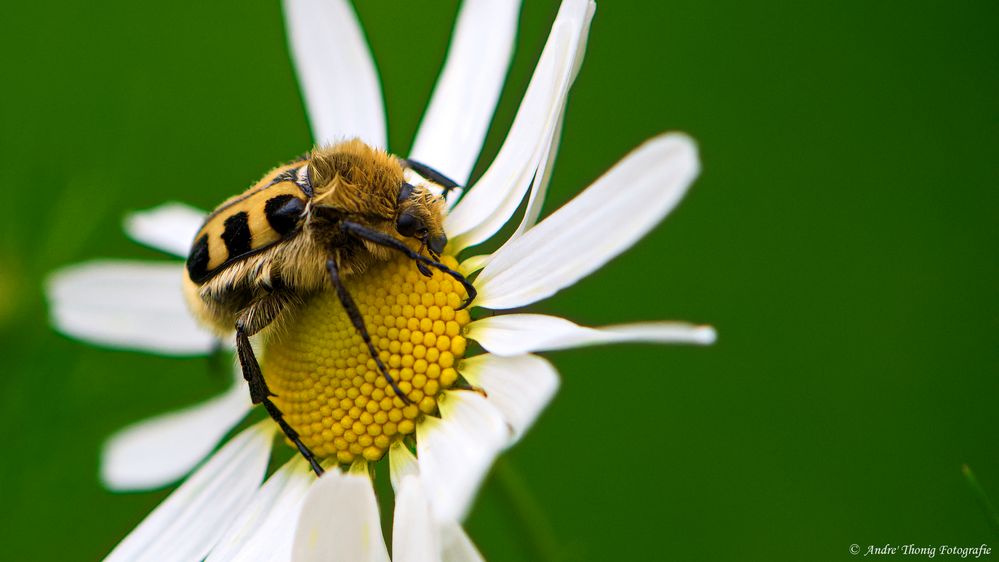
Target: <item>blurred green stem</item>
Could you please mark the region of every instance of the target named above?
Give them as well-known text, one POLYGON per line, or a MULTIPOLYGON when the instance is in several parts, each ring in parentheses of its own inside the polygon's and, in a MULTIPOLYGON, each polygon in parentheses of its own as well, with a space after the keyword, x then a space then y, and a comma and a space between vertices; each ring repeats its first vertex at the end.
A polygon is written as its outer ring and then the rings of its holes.
POLYGON ((962 471, 965 478, 983 509, 991 527, 996 534, 999 535, 999 513, 997 513, 995 506, 981 486, 973 472, 968 465, 962 465, 962 471))
POLYGON ((543 561, 554 562, 562 559, 562 550, 555 536, 554 531, 542 507, 534 497, 521 474, 506 457, 499 459, 494 468, 494 474, 503 491, 503 496, 507 501, 511 510, 515 515, 529 541, 534 554, 533 559, 543 561))

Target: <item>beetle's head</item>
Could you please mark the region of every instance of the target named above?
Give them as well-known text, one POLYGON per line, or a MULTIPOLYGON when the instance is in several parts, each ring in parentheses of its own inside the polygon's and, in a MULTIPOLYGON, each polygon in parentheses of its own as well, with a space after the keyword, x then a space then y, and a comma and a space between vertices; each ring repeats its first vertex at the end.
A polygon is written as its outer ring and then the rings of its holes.
POLYGON ((432 255, 439 257, 448 242, 443 229, 444 207, 444 201, 443 197, 435 195, 423 185, 413 185, 403 181, 399 192, 396 219, 396 229, 401 236, 415 238, 428 248, 432 255))

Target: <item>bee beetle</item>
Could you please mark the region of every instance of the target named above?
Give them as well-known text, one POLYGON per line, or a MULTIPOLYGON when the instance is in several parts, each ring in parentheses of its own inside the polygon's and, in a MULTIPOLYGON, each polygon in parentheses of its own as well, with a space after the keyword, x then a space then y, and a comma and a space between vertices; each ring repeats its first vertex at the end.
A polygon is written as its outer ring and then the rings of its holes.
POLYGON ((443 231, 444 197, 435 195, 429 188, 432 182, 446 193, 458 184, 421 163, 399 159, 355 139, 316 149, 304 157, 273 170, 246 191, 227 200, 210 214, 194 239, 187 261, 184 283, 185 296, 196 316, 220 335, 235 333, 236 352, 254 404, 262 404, 319 475, 322 468, 274 403, 248 338, 280 322, 284 310, 300 305, 310 295, 332 287, 385 380, 402 400, 409 402, 377 354, 360 311, 342 281, 345 277, 362 274, 371 264, 389 259, 394 251, 411 258, 422 274, 430 276, 433 267, 460 281, 469 295, 462 309, 476 296, 475 288, 461 275, 438 261, 448 241, 443 231), (407 167, 426 179, 428 184, 412 185, 403 179, 407 167))

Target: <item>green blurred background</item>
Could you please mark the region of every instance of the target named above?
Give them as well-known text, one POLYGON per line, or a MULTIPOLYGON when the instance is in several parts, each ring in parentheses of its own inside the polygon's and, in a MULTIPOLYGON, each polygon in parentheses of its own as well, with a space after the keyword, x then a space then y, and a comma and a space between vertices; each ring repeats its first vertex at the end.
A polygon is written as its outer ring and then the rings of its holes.
MULTIPOLYGON (((700 142, 704 172, 681 207, 639 245, 593 276, 535 308, 590 324, 666 318, 713 323, 721 335, 714 348, 619 346, 549 354, 563 375, 563 390, 526 438, 507 457, 546 516, 566 560, 849 559, 849 544, 999 545, 960 469, 967 462, 994 498, 999 498, 997 235, 999 120, 999 5, 995 1, 783 3, 669 1, 640 3, 609 0, 599 3, 583 68, 571 94, 561 149, 546 210, 556 209, 641 141, 665 129, 685 130, 700 142)), ((126 239, 120 228, 122 213, 176 199, 207 208, 256 179, 268 167, 310 147, 309 130, 286 48, 280 5, 271 2, 39 2, 6 4, 0 132, 0 352, 0 425, 3 429, 0 528, 5 560, 91 560, 99 558, 169 492, 110 495, 97 482, 98 451, 104 437, 125 424, 215 395, 227 381, 207 374, 204 359, 173 359, 90 347, 55 334, 47 325, 42 283, 47 271, 93 258, 167 259, 126 239)), ((392 149, 406 154, 443 59, 457 2, 368 2, 358 7, 383 78, 392 149)), ((489 480, 467 525, 485 555, 492 560, 531 559, 539 552, 496 475, 489 480)), ((511 72, 476 174, 481 173, 502 141, 557 10, 557 1, 527 1, 511 72)))

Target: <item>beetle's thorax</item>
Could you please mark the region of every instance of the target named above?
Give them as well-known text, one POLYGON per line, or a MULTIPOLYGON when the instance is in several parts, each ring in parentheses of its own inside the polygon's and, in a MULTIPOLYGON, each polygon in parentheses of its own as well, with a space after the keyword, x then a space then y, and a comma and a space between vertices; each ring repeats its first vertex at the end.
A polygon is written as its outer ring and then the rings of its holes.
POLYGON ((371 147, 355 139, 313 150, 309 160, 309 172, 314 190, 313 199, 314 206, 328 206, 339 210, 346 214, 365 217, 371 216, 389 219, 394 216, 400 187, 404 180, 402 167, 396 158, 383 151, 371 147))

